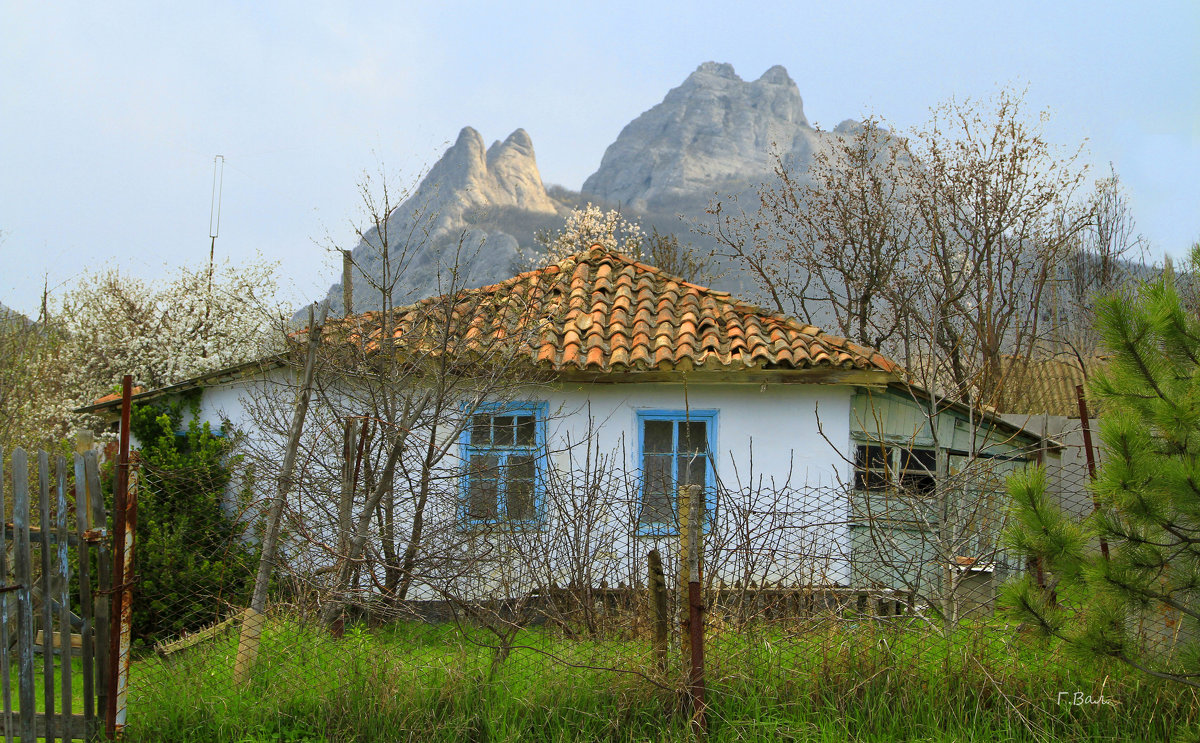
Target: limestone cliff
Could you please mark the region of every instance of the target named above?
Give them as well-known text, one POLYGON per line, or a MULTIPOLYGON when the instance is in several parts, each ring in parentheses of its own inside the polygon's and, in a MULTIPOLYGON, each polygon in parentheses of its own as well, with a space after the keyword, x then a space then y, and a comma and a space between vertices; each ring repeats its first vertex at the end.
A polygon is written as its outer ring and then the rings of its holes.
POLYGON ((815 131, 806 118, 798 87, 782 66, 773 66, 754 82, 741 79, 730 65, 705 62, 659 103, 629 123, 604 155, 598 170, 583 183, 584 195, 609 203, 619 203, 636 210, 657 210, 699 198, 706 200, 716 191, 741 190, 771 176, 776 152, 790 163, 804 169, 816 148, 826 146, 831 135, 815 131))

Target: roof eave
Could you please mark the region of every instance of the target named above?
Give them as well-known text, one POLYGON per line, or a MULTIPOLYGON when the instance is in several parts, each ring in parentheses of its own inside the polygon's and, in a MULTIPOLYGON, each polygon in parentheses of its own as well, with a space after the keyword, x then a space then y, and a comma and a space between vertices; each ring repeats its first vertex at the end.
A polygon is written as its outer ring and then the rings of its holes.
POLYGON ((617 384, 667 382, 685 382, 699 384, 739 384, 743 383, 768 384, 820 384, 884 388, 899 379, 896 374, 880 370, 824 366, 799 369, 750 367, 740 368, 703 368, 631 369, 603 371, 595 370, 565 369, 554 372, 555 377, 563 381, 602 384, 617 384))
MULTIPOLYGON (((284 354, 274 355, 215 370, 162 387, 144 391, 131 396, 131 402, 142 404, 159 398, 242 379, 283 365, 286 359, 284 354)), ((76 408, 75 413, 102 413, 118 409, 122 400, 118 398, 76 408)))
MULTIPOLYGON (((944 399, 939 401, 939 410, 954 410, 961 413, 973 414, 982 420, 986 419, 991 424, 1010 433, 1022 435, 1032 438, 1042 443, 1048 451, 1060 452, 1065 448, 1065 444, 1011 422, 1004 420, 999 414, 966 405, 960 402, 944 399)), ((933 396, 925 389, 918 385, 901 380, 897 380, 888 386, 897 390, 912 391, 928 399, 933 396)))

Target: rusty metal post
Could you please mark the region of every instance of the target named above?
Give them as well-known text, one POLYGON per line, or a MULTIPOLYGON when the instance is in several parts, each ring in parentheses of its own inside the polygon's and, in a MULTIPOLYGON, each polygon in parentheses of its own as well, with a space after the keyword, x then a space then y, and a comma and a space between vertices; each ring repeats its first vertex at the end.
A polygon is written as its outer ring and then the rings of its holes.
POLYGON ((125 627, 131 620, 124 605, 126 572, 125 566, 126 552, 130 546, 127 537, 127 512, 130 454, 130 431, 132 375, 124 375, 122 382, 122 398, 119 437, 119 449, 114 497, 113 572, 110 601, 111 605, 111 620, 109 638, 110 653, 109 674, 106 683, 108 690, 105 714, 105 730, 110 739, 115 739, 117 733, 118 693, 121 662, 121 639, 126 636, 125 627))
POLYGON ((115 729, 118 737, 126 724, 128 689, 131 661, 132 600, 133 596, 135 551, 137 516, 137 505, 140 479, 136 468, 137 460, 135 455, 131 463, 133 468, 128 477, 126 511, 126 528, 123 555, 123 581, 120 587, 122 596, 123 611, 119 625, 119 653, 114 662, 117 676, 115 716, 115 729))
MULTIPOLYGON (((1086 458, 1090 481, 1096 481, 1096 464, 1094 456, 1088 411, 1083 385, 1077 385, 1076 389, 1086 458)), ((1102 555, 1106 562, 1109 558, 1109 547, 1106 539, 1101 536, 1100 543, 1102 555)), ((1093 495, 1094 512, 1099 510, 1099 504, 1093 495)))

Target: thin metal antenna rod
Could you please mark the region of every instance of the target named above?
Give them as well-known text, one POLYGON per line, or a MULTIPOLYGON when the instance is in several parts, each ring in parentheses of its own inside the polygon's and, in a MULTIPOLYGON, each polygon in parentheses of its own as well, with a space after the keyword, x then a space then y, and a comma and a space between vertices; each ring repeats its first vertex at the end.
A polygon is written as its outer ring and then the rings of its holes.
POLYGON ((207 290, 204 322, 202 332, 205 341, 202 346, 201 356, 207 358, 209 351, 207 341, 212 305, 212 290, 215 259, 215 240, 219 233, 221 202, 223 187, 223 170, 225 159, 223 155, 218 154, 214 158, 214 169, 212 195, 210 206, 210 257, 207 276, 207 290))
POLYGON ((211 278, 215 256, 215 240, 219 234, 221 198, 223 187, 223 169, 225 158, 219 154, 214 157, 214 170, 211 201, 210 206, 210 226, 209 231, 210 241, 209 288, 211 292, 211 278))

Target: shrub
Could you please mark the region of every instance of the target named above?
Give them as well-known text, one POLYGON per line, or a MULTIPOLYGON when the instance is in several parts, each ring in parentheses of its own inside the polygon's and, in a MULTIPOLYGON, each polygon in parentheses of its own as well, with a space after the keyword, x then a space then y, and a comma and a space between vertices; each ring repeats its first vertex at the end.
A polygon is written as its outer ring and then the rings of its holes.
POLYGON ((237 461, 230 430, 213 431, 208 423, 199 423, 193 400, 186 431, 181 432, 185 401, 167 406, 134 406, 131 416, 131 431, 141 445, 142 477, 139 495, 135 566, 138 579, 134 593, 133 636, 149 643, 195 630, 217 619, 228 604, 244 604, 253 577, 253 566, 243 538, 244 526, 227 510, 226 496, 237 461))

